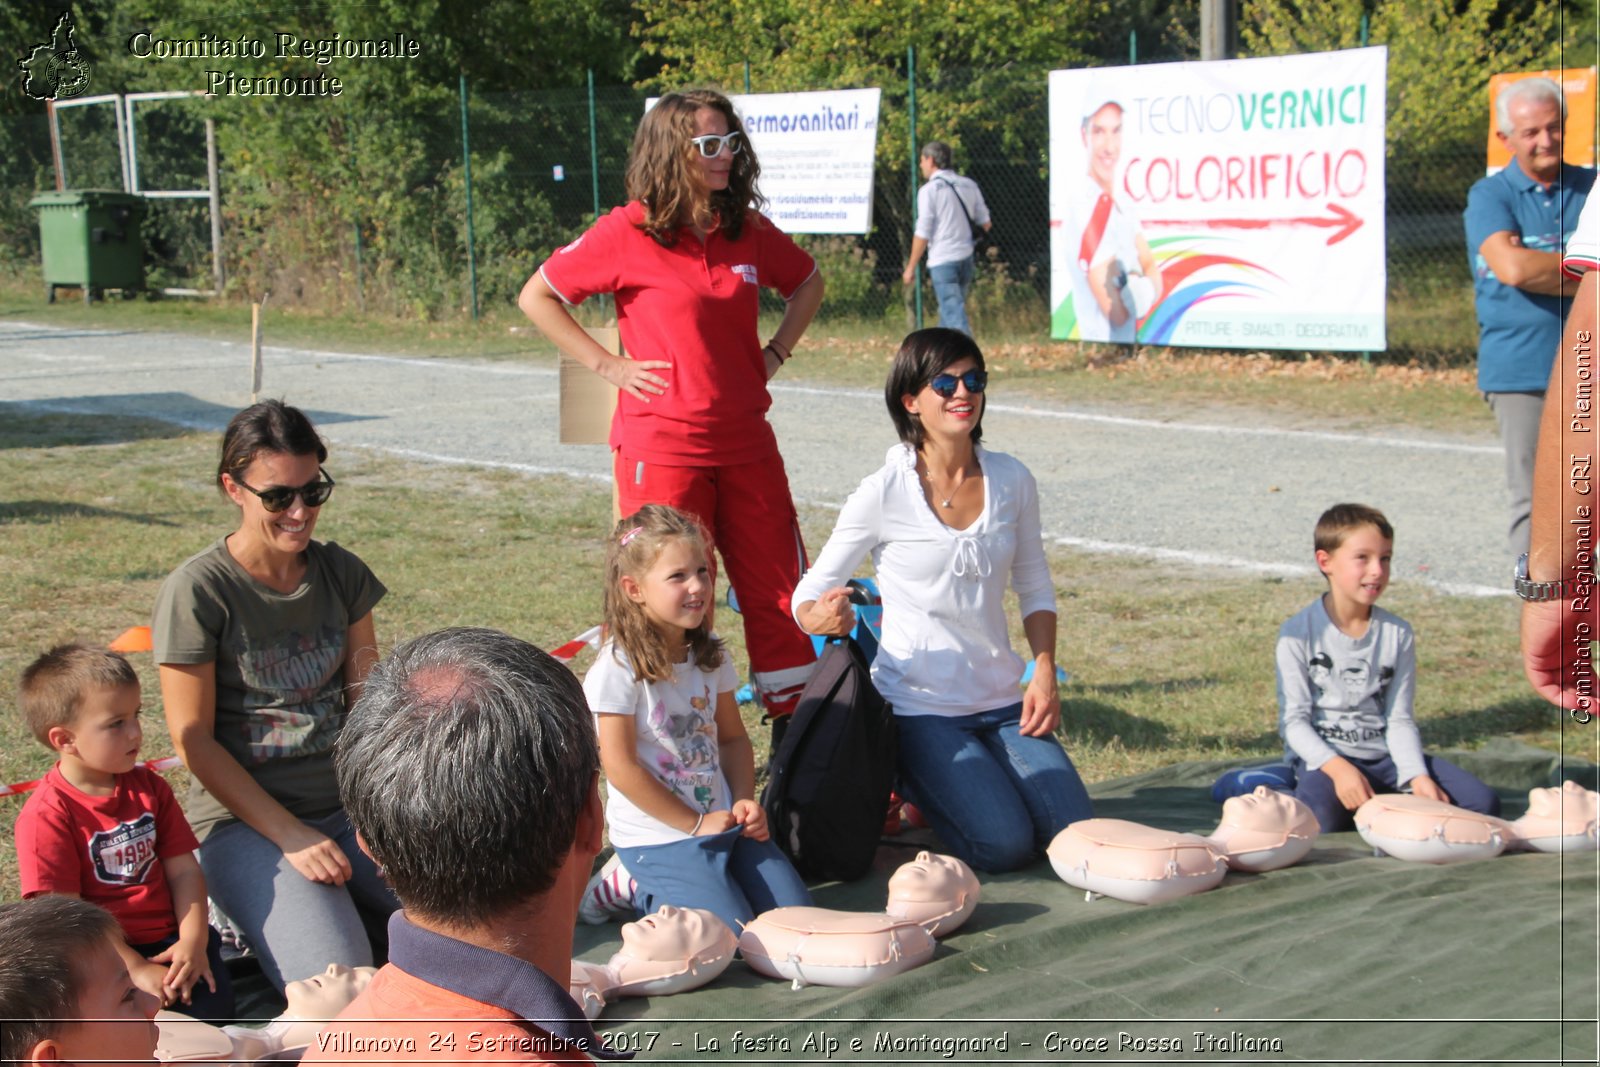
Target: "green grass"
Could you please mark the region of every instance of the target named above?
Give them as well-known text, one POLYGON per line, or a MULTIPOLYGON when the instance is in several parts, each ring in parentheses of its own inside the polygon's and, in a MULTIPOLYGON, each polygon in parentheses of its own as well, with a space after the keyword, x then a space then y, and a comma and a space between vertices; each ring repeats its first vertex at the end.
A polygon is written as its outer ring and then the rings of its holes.
MULTIPOLYGON (((1074 677, 1064 690, 1063 741, 1090 782, 1190 759, 1240 759, 1276 754, 1272 650, 1277 625, 1321 591, 1318 582, 1266 579, 1052 549, 1050 559, 1061 598, 1060 662, 1074 677)), ((10 692, 27 661, 52 643, 72 639, 101 643, 146 620, 159 582, 179 561, 232 529, 233 513, 211 486, 216 440, 142 419, 40 415, 0 402, 0 448, 7 476, 0 506, 0 569, 6 576, 8 610, 0 619, 0 679, 10 692)), ((359 552, 392 591, 375 613, 383 645, 441 626, 467 624, 499 627, 549 649, 598 622, 602 541, 609 517, 609 493, 591 483, 416 464, 353 450, 339 454, 340 488, 320 519, 317 534, 359 552)), ((1504 733, 1559 748, 1561 716, 1532 696, 1521 675, 1512 602, 1450 598, 1401 584, 1384 602, 1415 625, 1419 647, 1418 713, 1429 746, 1472 745, 1504 733)), ((54 757, 25 734, 12 705, 0 723, 0 783, 31 779, 46 771, 54 757)), ((170 754, 150 656, 132 656, 145 687, 146 756, 170 754)), ((21 799, 0 797, 0 899, 16 897, 17 883, 10 829, 21 799)), ((829 512, 802 515, 808 544, 819 548, 834 520, 829 512)), ((721 624, 742 670, 742 639, 725 608, 721 624)), ((746 716, 763 762, 767 734, 750 711, 746 716)))

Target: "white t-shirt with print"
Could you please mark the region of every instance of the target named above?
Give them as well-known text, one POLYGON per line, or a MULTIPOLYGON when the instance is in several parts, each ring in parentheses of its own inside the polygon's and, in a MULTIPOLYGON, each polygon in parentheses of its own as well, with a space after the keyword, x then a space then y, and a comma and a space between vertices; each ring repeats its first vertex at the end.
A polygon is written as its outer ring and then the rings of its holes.
MULTIPOLYGON (((730 809, 733 799, 720 764, 715 714, 718 694, 738 689, 738 680, 728 654, 714 671, 703 671, 692 662, 677 663, 672 680, 664 682, 635 680, 626 653, 607 642, 582 683, 593 714, 634 716, 637 761, 696 813, 730 809)), ((617 848, 661 844, 691 836, 648 815, 613 786, 608 789, 606 815, 611 843, 617 848)))

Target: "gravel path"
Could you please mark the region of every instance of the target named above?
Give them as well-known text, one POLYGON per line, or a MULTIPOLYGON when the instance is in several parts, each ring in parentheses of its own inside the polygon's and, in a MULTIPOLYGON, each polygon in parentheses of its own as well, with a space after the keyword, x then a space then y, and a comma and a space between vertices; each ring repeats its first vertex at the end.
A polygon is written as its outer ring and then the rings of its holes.
MULTIPOLYGON (((1311 575, 1310 531, 1320 510, 1338 500, 1358 500, 1384 509, 1399 532, 1394 578, 1422 581, 1455 595, 1506 595, 1511 561, 1504 544, 1505 502, 1501 448, 1490 430, 1475 439, 1410 433, 1401 427, 1383 436, 1241 421, 1162 421, 1032 402, 996 380, 984 425, 987 442, 1026 461, 1040 482, 1045 536, 1067 546, 1268 574, 1311 575)), ((557 444, 557 378, 553 367, 528 363, 394 357, 267 347, 262 392, 303 406, 334 445, 359 446, 428 462, 475 464, 606 482, 610 476, 604 448, 557 444)), ((0 321, 0 399, 38 410, 137 415, 217 431, 248 398, 248 346, 165 333, 66 329, 0 321)), ((877 390, 813 386, 787 373, 775 384, 772 416, 798 502, 835 507, 881 460, 893 437, 877 390)))

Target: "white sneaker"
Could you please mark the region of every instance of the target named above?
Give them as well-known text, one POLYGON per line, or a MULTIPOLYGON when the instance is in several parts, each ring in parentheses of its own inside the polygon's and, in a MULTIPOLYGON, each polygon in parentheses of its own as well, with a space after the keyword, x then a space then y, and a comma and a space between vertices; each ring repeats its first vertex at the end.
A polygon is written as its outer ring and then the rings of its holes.
POLYGON ((586 924, 597 925, 620 919, 632 919, 636 914, 635 903, 636 883, 623 866, 619 856, 615 852, 591 878, 586 886, 577 917, 586 924))

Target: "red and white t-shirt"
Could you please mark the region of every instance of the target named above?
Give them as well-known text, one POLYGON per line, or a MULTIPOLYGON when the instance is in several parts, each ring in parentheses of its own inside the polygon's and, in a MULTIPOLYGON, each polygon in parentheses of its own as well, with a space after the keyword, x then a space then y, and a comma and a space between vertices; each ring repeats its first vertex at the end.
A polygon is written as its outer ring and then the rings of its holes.
POLYGON ((199 844, 169 786, 157 773, 141 767, 118 776, 113 794, 102 797, 85 795, 62 776, 58 766, 51 769, 23 807, 14 828, 23 898, 54 892, 74 894, 107 910, 119 921, 129 942, 136 945, 158 941, 178 932, 174 906, 161 860, 197 850, 199 844))
POLYGON ((1579 278, 1588 271, 1600 266, 1600 194, 1589 196, 1580 214, 1577 227, 1568 241, 1562 261, 1562 269, 1570 277, 1579 278))
POLYGON ((580 238, 552 255, 539 270, 547 285, 570 305, 604 292, 615 294, 619 330, 626 353, 636 360, 667 360, 673 366, 659 372, 669 383, 665 393, 646 403, 620 393, 609 445, 641 460, 677 466, 709 466, 760 461, 777 455, 776 439, 764 415, 771 405, 757 327, 760 287, 772 288, 787 300, 815 271, 814 259, 764 216, 751 212, 736 242, 717 231, 702 242, 687 228, 672 246, 663 246, 637 227, 644 217, 642 207, 635 202, 612 210, 580 238))

